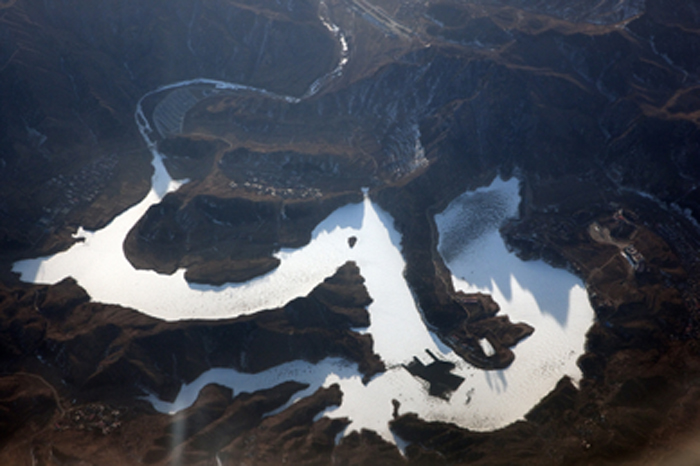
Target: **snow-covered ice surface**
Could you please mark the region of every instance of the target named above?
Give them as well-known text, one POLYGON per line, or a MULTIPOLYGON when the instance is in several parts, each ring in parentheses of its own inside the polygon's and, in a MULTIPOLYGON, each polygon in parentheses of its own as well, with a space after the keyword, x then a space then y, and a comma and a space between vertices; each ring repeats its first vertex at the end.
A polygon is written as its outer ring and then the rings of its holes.
POLYGON ((466 193, 453 201, 436 219, 440 236, 438 249, 452 273, 455 288, 467 292, 484 292, 490 294, 501 307, 500 314, 509 316, 512 322, 524 322, 534 327, 535 333, 515 347, 516 360, 505 370, 480 372, 475 383, 476 389, 471 402, 476 405, 470 416, 461 424, 478 430, 498 427, 521 417, 549 391, 562 376, 567 375, 577 381, 582 376, 575 360, 584 352, 585 333, 593 323, 594 313, 582 282, 568 271, 554 268, 541 261, 523 262, 507 250, 498 230, 505 219, 516 215, 519 202, 518 182, 515 178, 508 181, 497 179, 489 187, 466 193))
MULTIPOLYGON (((583 351, 584 334, 592 322, 593 312, 579 280, 564 270, 554 269, 540 261, 523 262, 507 251, 497 229, 505 219, 516 214, 519 200, 517 181, 496 180, 490 187, 463 195, 436 217, 441 237, 439 248, 442 254, 451 258, 447 263, 455 275, 454 281, 458 290, 491 292, 506 315, 516 322, 527 322, 535 328, 535 333, 515 348, 516 360, 509 368, 499 371, 481 371, 470 366, 434 338, 420 320, 418 312, 401 273, 405 265, 398 252, 399 238, 392 226, 390 217, 365 200, 360 230, 353 231, 359 238, 353 258, 360 266, 370 294, 376 299, 369 308, 372 324, 368 330, 375 339, 375 349, 391 367, 387 372, 376 377, 364 387, 354 366, 338 359, 327 359, 315 366, 302 362, 294 362, 254 376, 216 368, 184 388, 174 404, 158 404, 158 408, 166 412, 179 409, 192 403, 202 386, 213 381, 241 390, 272 386, 284 380, 293 379, 310 383, 311 387, 297 397, 312 393, 319 387, 339 383, 344 394, 342 406, 324 413, 331 417, 349 416, 353 421, 348 431, 369 427, 391 441, 392 435, 387 426, 392 414, 391 399, 401 401, 401 412, 415 412, 425 419, 448 421, 476 430, 490 430, 502 427, 519 419, 550 391, 562 376, 568 375, 577 380, 581 374, 574 362, 583 351), (467 379, 448 401, 428 396, 424 385, 396 364, 407 362, 415 355, 427 363, 426 348, 458 365, 456 372, 467 379), (469 277, 471 284, 463 280, 459 276, 469 277)), ((484 341, 486 351, 492 351, 484 341)))
MULTIPOLYGON (((584 335, 594 316, 581 282, 566 271, 554 269, 541 262, 524 263, 506 251, 497 229, 504 219, 516 214, 519 201, 517 180, 496 181, 489 187, 461 196, 435 217, 440 235, 439 249, 452 273, 457 289, 490 292, 511 320, 527 322, 535 328, 535 333, 515 348, 516 360, 506 371, 481 371, 470 366, 439 341, 426 327, 403 275, 405 264, 400 251, 400 237, 393 225, 393 219, 366 196, 364 202, 339 208, 317 226, 307 247, 277 252, 281 265, 274 271, 245 283, 216 287, 187 284, 183 269, 170 276, 133 268, 123 255, 122 243, 129 231, 151 206, 185 182, 171 180, 156 149, 155 133, 142 107, 143 100, 158 93, 190 86, 209 86, 216 92, 253 92, 294 103, 317 92, 326 78, 314 84, 302 99, 226 82, 200 78, 163 86, 141 97, 135 112, 136 125, 153 155, 154 174, 151 191, 142 201, 113 220, 107 227, 95 232, 80 231, 76 234, 83 239, 67 251, 49 257, 17 262, 13 268, 26 282, 54 283, 72 275, 95 301, 119 304, 165 320, 228 318, 281 306, 308 293, 349 259, 358 264, 373 302, 368 308, 372 325, 366 329, 374 338, 374 349, 387 364, 388 370, 363 385, 355 364, 331 358, 314 365, 298 360, 258 374, 246 374, 224 368, 211 369, 183 388, 173 404, 150 397, 152 404, 163 412, 174 412, 192 404, 203 385, 213 382, 232 387, 235 393, 265 389, 291 379, 311 385, 294 399, 310 394, 321 386, 339 383, 344 394, 342 406, 324 413, 332 417, 350 417, 353 422, 348 431, 364 428, 373 429, 389 441, 395 440, 387 427, 393 411, 392 398, 401 402, 401 412, 415 412, 425 419, 448 421, 476 430, 498 429, 520 418, 565 375, 581 376, 574 362, 583 349, 584 335), (457 365, 455 372, 466 379, 449 401, 429 396, 425 384, 400 367, 416 356, 429 364, 425 349, 457 365), (350 236, 358 238, 353 249, 347 244, 350 236)), ((331 72, 328 79, 341 73, 347 59, 345 37, 328 19, 321 19, 340 40, 343 52, 337 69, 331 72)), ((487 353, 494 351, 486 341, 480 342, 487 353)), ((423 154, 418 143, 415 153, 423 154)))
MULTIPOLYGON (((122 244, 128 232, 149 207, 162 198, 154 189, 143 201, 118 217, 104 229, 94 232, 80 230, 78 234, 83 240, 64 252, 48 257, 21 261, 14 264, 13 270, 20 273, 23 281, 51 284, 71 275, 86 289, 94 301, 118 304, 136 309, 149 315, 167 320, 198 318, 210 319, 225 318, 282 306, 296 297, 304 296, 347 261, 355 260, 361 268, 376 304, 388 300, 380 295, 385 291, 389 301, 411 306, 413 302, 401 275, 404 263, 398 248, 399 236, 393 228, 391 218, 367 199, 362 203, 347 205, 335 211, 317 226, 308 245, 296 250, 282 250, 277 254, 282 264, 270 273, 242 284, 229 284, 218 287, 186 283, 183 269, 170 276, 146 270, 135 270, 123 255, 122 244), (358 240, 354 248, 348 247, 348 239, 354 235, 358 240), (393 270, 397 278, 388 280, 388 270, 393 270), (372 282, 380 284, 372 290, 372 282)), ((403 316, 394 317, 389 313, 380 313, 375 317, 376 325, 395 326, 406 320, 403 316)), ((162 179, 168 176, 160 163, 154 178, 162 179)), ((179 185, 168 178, 166 184, 173 190, 179 185)), ((411 329, 406 329, 406 335, 412 335, 411 329)), ((387 355, 393 352, 387 348, 387 355)))
MULTIPOLYGON (((344 394, 342 406, 326 411, 327 416, 352 418, 350 430, 373 429, 389 441, 394 440, 387 424, 392 414, 392 398, 401 402, 401 412, 415 412, 425 419, 449 421, 475 430, 492 430, 519 419, 550 390, 563 375, 581 377, 574 360, 583 352, 584 335, 594 315, 580 281, 566 271, 555 269, 541 262, 522 262, 506 250, 497 228, 504 219, 515 214, 519 200, 516 180, 505 182, 496 180, 490 187, 462 195, 436 217, 441 238, 439 248, 452 272, 457 289, 490 292, 513 322, 527 322, 535 328, 535 333, 515 348, 516 361, 503 371, 484 371, 473 368, 445 346, 425 327, 402 272, 405 266, 400 250, 400 236, 393 227, 393 219, 366 198, 363 203, 341 207, 317 227, 310 244, 300 249, 280 251, 281 266, 273 272, 244 284, 216 287, 189 286, 180 271, 171 277, 132 269, 120 250, 124 236, 147 208, 160 197, 155 191, 104 229, 94 233, 83 232, 86 241, 48 259, 18 262, 15 267, 26 281, 54 283, 72 274, 96 301, 115 303, 135 308, 150 315, 172 320, 187 318, 223 318, 280 306, 298 296, 303 296, 346 261, 355 260, 366 280, 365 284, 374 301, 368 308, 372 324, 365 330, 374 337, 374 348, 390 368, 364 385, 355 365, 338 359, 327 359, 315 365, 297 360, 258 374, 245 374, 229 369, 212 369, 184 387, 173 404, 150 398, 157 409, 170 413, 191 405, 202 387, 213 381, 233 388, 235 393, 271 387, 289 379, 311 384, 309 388, 295 397, 308 395, 321 386, 339 383, 344 394), (429 396, 425 385, 399 366, 417 356, 428 364, 425 348, 457 365, 455 372, 466 379, 449 401, 429 396), (354 249, 347 246, 350 235, 358 238, 354 249)), ((161 180, 159 186, 176 187, 169 179, 161 180)), ((155 177, 167 177, 159 167, 155 177)))

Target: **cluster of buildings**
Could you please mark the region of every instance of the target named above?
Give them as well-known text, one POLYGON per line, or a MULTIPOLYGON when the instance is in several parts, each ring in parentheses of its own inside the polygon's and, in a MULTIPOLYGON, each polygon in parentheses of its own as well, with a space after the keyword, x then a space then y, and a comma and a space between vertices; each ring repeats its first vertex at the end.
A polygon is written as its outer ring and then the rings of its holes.
POLYGON ((276 187, 248 181, 240 184, 233 181, 228 184, 232 189, 236 189, 240 187, 248 191, 253 192, 259 195, 264 195, 280 197, 286 199, 295 198, 306 199, 322 197, 322 191, 316 188, 306 188, 308 187, 292 188, 276 187))
POLYGON ((80 204, 88 204, 94 201, 104 188, 112 175, 119 159, 115 153, 101 157, 94 161, 84 166, 74 174, 67 176, 60 174, 48 181, 46 185, 46 191, 58 193, 55 197, 53 203, 44 208, 44 214, 38 222, 44 228, 49 226, 55 217, 67 214, 80 204))
POLYGON ((641 253, 631 244, 623 248, 622 254, 635 272, 640 273, 644 272, 646 269, 646 263, 645 259, 641 253))
POLYGON ((247 181, 240 183, 232 180, 229 184, 230 189, 237 189, 241 188, 259 195, 263 195, 279 197, 286 199, 305 199, 320 198, 323 194, 321 190, 317 188, 308 187, 301 183, 294 186, 290 186, 291 183, 276 183, 274 179, 264 180, 256 176, 250 176, 247 181))
POLYGON ((684 265, 689 277, 684 286, 680 288, 687 306, 693 311, 700 312, 700 245, 697 240, 690 235, 684 234, 681 225, 675 225, 667 223, 656 223, 654 226, 656 232, 660 234, 668 244, 672 245, 679 258, 684 265))
POLYGON ((73 409, 65 413, 62 419, 55 423, 54 428, 56 431, 73 430, 96 432, 106 435, 121 427, 121 418, 123 414, 119 409, 110 408, 102 404, 93 403, 73 409))

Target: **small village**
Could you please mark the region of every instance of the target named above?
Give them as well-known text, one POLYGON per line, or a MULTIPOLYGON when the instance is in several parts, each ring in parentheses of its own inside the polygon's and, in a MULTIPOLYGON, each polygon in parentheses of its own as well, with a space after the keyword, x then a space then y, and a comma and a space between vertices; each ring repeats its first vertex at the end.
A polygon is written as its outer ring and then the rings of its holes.
POLYGON ((686 231, 683 225, 679 222, 675 220, 674 224, 657 222, 653 226, 658 234, 668 243, 672 246, 688 273, 688 279, 677 287, 683 295, 686 304, 695 314, 700 314, 700 243, 696 241, 693 235, 686 231))
POLYGON ((86 165, 72 175, 65 176, 60 174, 46 182, 45 191, 58 193, 53 202, 44 208, 44 214, 39 221, 39 225, 45 228, 52 224, 55 217, 65 216, 78 206, 92 203, 102 191, 111 177, 118 162, 117 154, 113 153, 101 157, 86 165))
POLYGON ((234 190, 240 188, 260 196, 267 196, 280 197, 284 199, 303 199, 320 198, 324 195, 321 190, 316 188, 309 188, 303 185, 295 188, 283 187, 277 187, 260 183, 254 177, 254 181, 247 181, 239 184, 234 181, 229 182, 229 187, 234 190))
MULTIPOLYGON (((643 225, 651 230, 669 245, 687 273, 687 280, 675 285, 680 291, 687 307, 693 314, 700 316, 700 254, 700 242, 696 241, 692 233, 681 217, 667 216, 664 222, 641 222, 633 212, 620 209, 612 217, 612 223, 605 228, 595 222, 589 231, 594 239, 599 240, 605 237, 604 242, 620 247, 620 252, 627 262, 631 270, 636 274, 643 274, 650 271, 647 259, 637 248, 633 241, 638 225, 643 225), (617 230, 625 233, 623 238, 613 238, 610 233, 617 230)), ((695 329, 689 325, 686 334, 700 332, 700 329, 695 329)))
POLYGON ((84 166, 72 174, 59 174, 50 179, 31 195, 37 198, 44 199, 42 210, 37 212, 35 216, 29 217, 23 221, 26 240, 30 243, 35 245, 40 243, 45 236, 64 224, 65 218, 77 209, 83 208, 94 202, 103 191, 114 174, 119 158, 116 152, 100 157, 84 166))
POLYGON ((620 209, 615 212, 610 221, 593 222, 588 229, 590 237, 595 241, 602 244, 608 244, 619 248, 621 254, 628 264, 632 272, 636 274, 641 274, 647 271, 647 263, 645 257, 639 251, 634 243, 637 231, 637 227, 633 218, 634 214, 620 209))
POLYGON ((322 186, 336 186, 338 182, 345 181, 340 175, 341 169, 337 162, 329 156, 309 156, 292 152, 259 153, 240 149, 218 162, 218 169, 230 180, 228 186, 233 190, 244 190, 248 193, 260 196, 271 196, 286 199, 315 199, 323 197, 322 186))
POLYGON ((123 413, 120 409, 111 408, 103 404, 93 403, 86 405, 74 408, 64 413, 62 418, 54 424, 54 430, 59 431, 74 430, 100 433, 103 435, 107 435, 119 428, 122 424, 123 413))

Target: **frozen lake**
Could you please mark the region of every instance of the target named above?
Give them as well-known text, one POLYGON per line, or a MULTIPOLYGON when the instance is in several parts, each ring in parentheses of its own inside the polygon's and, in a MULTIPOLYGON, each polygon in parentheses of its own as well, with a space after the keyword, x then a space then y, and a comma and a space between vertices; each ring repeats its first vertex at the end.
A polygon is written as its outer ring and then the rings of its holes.
MULTIPOLYGON (((580 378, 575 362, 583 350, 584 335, 594 316, 579 280, 566 271, 554 269, 541 262, 522 262, 506 250, 497 229, 505 219, 516 214, 519 201, 517 180, 495 180, 491 186, 457 198, 436 219, 440 236, 439 249, 452 273, 456 289, 490 292, 513 322, 525 321, 536 329, 533 335, 515 347, 516 361, 505 371, 484 371, 475 369, 454 354, 427 330, 403 274, 405 265, 400 249, 400 238, 389 215, 365 197, 363 202, 338 209, 317 226, 308 245, 295 250, 281 250, 277 254, 282 263, 276 270, 249 282, 216 287, 187 284, 183 269, 170 276, 134 269, 123 255, 122 244, 128 232, 149 207, 183 184, 170 178, 157 151, 151 122, 144 114, 141 102, 153 94, 192 85, 206 85, 235 92, 242 86, 202 78, 168 85, 146 94, 139 102, 134 117, 145 142, 153 154, 154 173, 151 192, 138 204, 124 212, 103 229, 95 232, 78 231, 83 241, 54 256, 18 262, 12 267, 27 282, 52 284, 72 275, 95 301, 117 304, 166 320, 227 318, 282 306, 296 297, 304 296, 349 259, 358 264, 373 302, 368 308, 372 325, 362 330, 373 335, 375 352, 385 361, 389 369, 364 385, 355 365, 331 358, 316 365, 296 361, 253 376, 228 369, 212 369, 184 388, 173 404, 150 398, 157 408, 169 413, 190 405, 203 385, 214 381, 233 388, 235 393, 271 387, 289 379, 311 384, 307 392, 338 382, 344 394, 342 406, 326 413, 330 417, 346 416, 354 420, 349 431, 369 427, 390 441, 394 440, 387 424, 393 411, 391 399, 401 402, 401 412, 414 411, 425 419, 449 421, 476 430, 497 429, 519 419, 550 390, 563 375, 580 378), (425 349, 456 364, 455 373, 466 379, 448 401, 429 396, 425 385, 400 366, 416 357, 429 364, 425 349), (353 249, 347 245, 350 236, 358 238, 353 249)), ((292 102, 300 100, 289 97, 272 96, 292 102)), ((245 88, 266 95, 268 91, 245 88)))
POLYGON ((126 233, 148 207, 168 190, 177 188, 156 159, 155 188, 143 202, 121 215, 105 229, 94 233, 82 232, 85 241, 64 252, 49 258, 19 262, 14 267, 27 282, 54 283, 71 274, 96 301, 120 304, 163 319, 224 318, 279 306, 298 296, 303 296, 346 261, 354 260, 360 268, 373 302, 369 307, 371 326, 365 330, 373 335, 376 351, 390 368, 364 386, 354 364, 332 358, 315 365, 297 361, 252 376, 227 369, 212 369, 184 388, 173 404, 151 398, 156 408, 169 413, 190 405, 206 383, 215 382, 232 387, 236 393, 270 387, 289 379, 309 383, 311 387, 300 396, 337 382, 345 394, 342 406, 325 414, 332 417, 348 416, 354 421, 348 431, 370 427, 388 440, 394 441, 387 425, 392 413, 391 399, 401 401, 401 412, 416 412, 426 419, 449 421, 476 430, 495 430, 519 419, 553 388, 564 374, 578 380, 580 373, 574 361, 583 352, 584 334, 594 318, 585 291, 577 277, 539 262, 523 262, 507 251, 497 229, 503 220, 516 214, 519 200, 517 180, 495 180, 491 186, 459 197, 436 217, 441 240, 438 247, 452 273, 456 289, 489 292, 513 322, 526 322, 535 328, 535 333, 515 347, 516 360, 509 368, 499 371, 481 371, 470 366, 437 340, 425 327, 402 273, 405 265, 399 247, 401 238, 393 226, 392 218, 366 198, 364 202, 339 208, 315 229, 311 243, 301 249, 280 251, 281 266, 273 272, 244 284, 218 287, 189 286, 180 271, 172 276, 134 270, 123 256, 121 245, 126 233), (424 384, 399 366, 417 356, 428 364, 425 348, 458 365, 454 372, 466 379, 449 401, 429 396, 424 384), (349 248, 347 240, 351 235, 358 238, 355 248, 349 248))
POLYGON ((519 200, 517 179, 506 182, 497 179, 490 187, 462 195, 436 217, 441 237, 438 250, 446 257, 456 288, 469 292, 480 291, 490 293, 513 322, 526 322, 535 328, 535 333, 515 347, 516 360, 508 369, 497 371, 483 371, 473 368, 436 341, 417 317, 418 311, 401 276, 403 265, 397 250, 398 238, 389 217, 366 200, 358 243, 371 241, 382 249, 385 256, 356 256, 371 295, 377 300, 369 307, 373 324, 369 329, 376 341, 376 351, 390 364, 406 362, 416 355, 426 363, 430 361, 424 352, 425 347, 458 365, 454 373, 465 377, 465 381, 448 401, 428 396, 425 386, 400 367, 393 367, 363 387, 355 368, 339 360, 328 359, 315 366, 302 362, 294 362, 255 376, 219 369, 213 370, 183 389, 175 403, 158 403, 158 408, 167 412, 179 409, 192 403, 202 386, 213 381, 244 391, 290 379, 307 381, 312 386, 304 393, 311 393, 320 386, 339 382, 345 395, 342 407, 325 413, 332 417, 348 416, 354 421, 349 430, 371 427, 387 439, 393 439, 386 423, 391 419, 391 399, 401 401, 401 412, 418 412, 424 419, 448 421, 476 430, 490 430, 502 427, 521 418, 566 374, 577 381, 581 374, 574 361, 583 353, 585 333, 592 323, 593 311, 579 279, 564 270, 555 269, 540 261, 524 262, 507 251, 498 230, 504 220, 516 214, 519 200))
POLYGON ((576 381, 582 376, 575 360, 584 352, 585 334, 593 322, 594 314, 582 281, 567 271, 554 268, 541 261, 523 262, 507 250, 498 230, 505 219, 516 216, 519 202, 518 182, 515 178, 508 181, 497 179, 489 187, 466 193, 454 200, 436 219, 440 236, 438 248, 452 274, 455 289, 467 292, 482 292, 490 294, 501 307, 500 314, 509 316, 512 322, 524 322, 534 327, 536 332, 513 348, 516 358, 512 365, 505 370, 481 372, 478 379, 479 388, 472 399, 475 404, 479 399, 489 408, 478 407, 480 414, 466 423, 470 428, 479 429, 502 425, 512 416, 521 417, 549 391, 562 376, 567 375, 576 381), (478 393, 488 393, 488 399, 478 397, 478 393))

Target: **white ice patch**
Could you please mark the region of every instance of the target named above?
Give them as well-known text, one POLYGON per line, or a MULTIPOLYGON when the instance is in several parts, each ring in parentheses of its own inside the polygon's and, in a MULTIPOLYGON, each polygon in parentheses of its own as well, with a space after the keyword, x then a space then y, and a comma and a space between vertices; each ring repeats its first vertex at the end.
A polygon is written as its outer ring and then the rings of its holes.
MULTIPOLYGON (((359 238, 351 256, 360 265, 368 289, 374 301, 369 308, 372 324, 368 330, 375 338, 375 349, 389 365, 388 371, 375 377, 365 386, 355 368, 342 360, 327 359, 315 366, 298 361, 254 376, 224 369, 214 369, 186 388, 188 404, 192 402, 205 382, 235 380, 232 386, 237 392, 270 387, 285 380, 295 380, 311 384, 310 388, 297 395, 296 399, 311 393, 319 387, 338 382, 344 394, 342 406, 326 410, 324 414, 330 417, 349 417, 353 421, 345 433, 364 428, 375 430, 388 441, 397 441, 387 427, 393 412, 392 399, 401 402, 400 413, 415 412, 425 419, 451 422, 476 430, 490 430, 502 427, 519 419, 550 391, 562 376, 568 375, 577 380, 581 375, 574 362, 583 350, 584 333, 592 322, 593 312, 580 282, 566 271, 555 269, 539 261, 524 263, 507 251, 497 231, 500 221, 492 221, 491 226, 462 247, 448 264, 455 273, 471 277, 472 285, 455 277, 456 286, 466 291, 489 291, 513 321, 524 321, 535 327, 535 333, 515 348, 516 360, 507 370, 483 371, 471 367, 438 341, 424 326, 401 272, 405 264, 398 252, 399 238, 388 215, 365 200, 360 228, 354 232, 359 238), (449 401, 429 396, 426 384, 412 376, 399 365, 417 356, 425 363, 431 362, 424 352, 426 348, 457 365, 455 372, 466 379, 449 401)), ((518 201, 517 181, 503 182, 498 180, 490 187, 479 192, 493 192, 501 220, 516 213, 518 201)), ((448 209, 437 217, 440 233, 459 223, 448 223, 446 213, 462 223, 469 215, 469 201, 462 199, 460 210, 448 209)), ((485 339, 481 344, 488 355, 494 350, 485 339)), ((175 405, 165 405, 158 408, 168 412, 175 405)))
POLYGON ((486 338, 483 338, 479 340, 480 345, 485 355, 488 357, 492 356, 496 353, 495 350, 491 344, 486 338))
MULTIPOLYGON (((147 208, 161 197, 154 191, 141 203, 115 219, 108 227, 95 233, 81 232, 85 239, 67 251, 45 259, 19 262, 14 267, 25 280, 52 284, 72 274, 96 301, 120 304, 168 320, 191 318, 224 318, 280 306, 294 298, 305 295, 349 259, 357 262, 373 301, 368 308, 372 323, 366 331, 373 335, 374 349, 390 368, 363 386, 356 365, 330 358, 316 365, 296 361, 259 374, 244 374, 228 369, 212 369, 184 388, 174 405, 152 399, 156 408, 168 413, 190 405, 203 385, 214 382, 233 387, 236 393, 272 387, 288 379, 308 383, 312 386, 294 399, 307 395, 320 386, 339 382, 344 393, 342 406, 325 413, 332 417, 349 416, 353 422, 347 432, 369 427, 389 441, 396 440, 387 427, 393 413, 392 398, 401 402, 401 412, 415 412, 425 419, 450 422, 479 431, 500 428, 521 418, 566 374, 578 380, 580 373, 574 362, 583 350, 584 334, 594 315, 579 280, 564 270, 555 269, 539 261, 525 263, 507 251, 497 229, 502 219, 515 214, 518 202, 517 181, 497 181, 480 193, 494 193, 496 217, 480 214, 480 226, 466 243, 454 237, 452 259, 447 262, 459 290, 489 292, 513 322, 525 321, 535 328, 535 333, 515 348, 516 362, 503 371, 481 371, 464 362, 426 329, 403 275, 405 264, 399 248, 401 238, 394 228, 392 218, 366 198, 363 203, 341 207, 317 227, 310 244, 300 249, 280 251, 281 266, 275 271, 244 284, 213 287, 187 285, 181 270, 171 277, 133 269, 124 257, 120 246, 126 234, 147 208), (466 379, 449 401, 429 396, 425 384, 400 366, 416 356, 428 364, 425 348, 458 366, 454 372, 466 379), (351 235, 358 239, 353 249, 346 242, 351 235)), ((467 198, 456 201, 436 218, 441 237, 469 223, 470 204, 467 198)), ((159 164, 155 178, 162 177, 157 184, 174 188, 159 164)), ((479 210, 488 207, 488 199, 481 198, 479 210)))
POLYGON ((467 292, 490 293, 501 309, 500 314, 509 316, 512 322, 524 322, 534 327, 535 333, 514 347, 515 361, 505 370, 480 372, 472 398, 473 414, 464 425, 477 430, 497 428, 520 418, 551 390, 561 377, 567 375, 576 381, 582 376, 575 360, 584 352, 585 333, 592 324, 594 313, 582 283, 577 277, 564 270, 554 268, 541 261, 523 262, 507 250, 498 230, 504 220, 517 215, 519 200, 517 180, 504 181, 497 179, 489 187, 466 193, 453 201, 436 219, 440 236, 439 248, 452 274, 455 288, 467 292), (442 239, 449 238, 449 245, 442 239))

